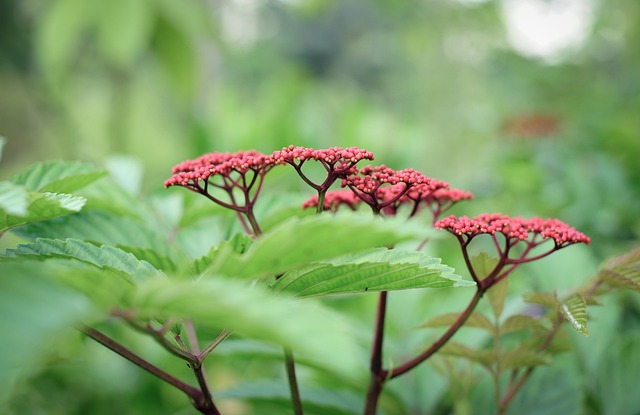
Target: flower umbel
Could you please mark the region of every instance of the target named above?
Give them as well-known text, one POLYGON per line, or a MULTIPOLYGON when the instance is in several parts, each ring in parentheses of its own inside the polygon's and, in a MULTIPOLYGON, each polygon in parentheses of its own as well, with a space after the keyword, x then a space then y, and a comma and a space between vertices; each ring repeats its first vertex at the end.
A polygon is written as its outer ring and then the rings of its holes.
POLYGON ((366 166, 343 179, 342 186, 350 189, 365 203, 369 205, 376 214, 382 212, 388 214, 395 214, 405 195, 412 189, 422 189, 421 192, 429 192, 448 187, 447 183, 432 179, 413 169, 394 170, 384 165, 378 166, 366 166))
MULTIPOLYGON (((356 170, 356 164, 363 159, 370 160, 374 159, 373 153, 356 147, 345 148, 333 147, 326 149, 318 149, 308 148, 291 145, 271 154, 274 164, 288 164, 294 167, 294 168, 303 181, 317 191, 318 200, 323 201, 325 195, 329 189, 339 178, 343 178, 349 174, 353 174, 356 170), (327 175, 321 183, 317 183, 312 180, 303 172, 302 167, 309 160, 313 160, 319 162, 326 171, 327 175)), ((322 211, 325 202, 316 203, 318 212, 322 211)))
POLYGON ((435 228, 447 230, 458 238, 468 267, 477 284, 491 285, 509 275, 518 265, 545 257, 555 251, 576 243, 590 243, 590 238, 558 219, 550 219, 534 218, 526 219, 518 217, 514 218, 498 213, 480 215, 473 218, 450 216, 435 222, 435 228), (499 255, 499 261, 496 266, 484 280, 480 281, 474 270, 469 258, 467 249, 472 240, 479 235, 489 235, 499 255), (544 250, 543 245, 550 241, 554 243, 544 250), (516 247, 523 247, 516 255, 516 247), (543 249, 534 253, 535 248, 543 249))
MULTIPOLYGON (((346 206, 350 209, 355 211, 358 204, 362 203, 362 200, 355 195, 351 190, 341 190, 329 191, 325 194, 323 210, 327 211, 336 212, 342 206, 346 206)), ((318 195, 312 195, 302 206, 303 209, 312 208, 310 207, 317 208, 318 204, 318 195)))
POLYGON ((181 186, 203 195, 215 203, 244 215, 251 225, 251 232, 242 216, 240 216, 244 227, 249 233, 260 234, 261 232, 253 213, 253 207, 261 190, 266 173, 276 165, 271 157, 256 151, 251 150, 232 153, 207 153, 196 159, 184 161, 173 168, 173 176, 165 182, 165 187, 176 186, 181 186))

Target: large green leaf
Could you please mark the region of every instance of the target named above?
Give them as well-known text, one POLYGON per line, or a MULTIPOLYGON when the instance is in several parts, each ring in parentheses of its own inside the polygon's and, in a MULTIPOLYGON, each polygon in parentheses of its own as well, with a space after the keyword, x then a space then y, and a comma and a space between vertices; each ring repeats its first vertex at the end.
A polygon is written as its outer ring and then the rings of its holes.
POLYGON ((26 215, 16 215, 12 214, 0 215, 0 234, 5 232, 6 230, 32 223, 56 218, 80 211, 86 202, 86 198, 64 194, 29 192, 27 200, 28 206, 26 215))
POLYGON ((55 239, 64 239, 69 238, 85 240, 100 244, 128 246, 152 249, 163 255, 169 255, 170 251, 168 243, 157 233, 144 223, 133 218, 114 215, 101 212, 87 210, 76 214, 67 216, 58 220, 35 223, 17 229, 16 233, 25 239, 34 239, 40 237, 55 239))
POLYGON ((441 264, 439 258, 433 258, 419 252, 390 250, 385 248, 379 248, 352 255, 341 256, 324 262, 310 265, 287 273, 270 286, 275 290, 287 292, 301 297, 369 291, 398 290, 416 288, 436 288, 470 286, 475 284, 463 280, 453 273, 453 269, 441 264))
POLYGON ((390 223, 386 223, 382 219, 351 214, 323 215, 301 218, 294 218, 281 224, 263 235, 241 256, 230 249, 220 254, 214 269, 225 275, 243 277, 253 277, 279 274, 311 263, 373 247, 388 247, 411 237, 408 233, 399 231, 390 223))
POLYGON ((570 322, 575 329, 584 335, 588 335, 587 322, 587 306, 583 297, 579 294, 574 294, 558 305, 558 307, 560 312, 566 320, 570 322))
POLYGON ((73 258, 93 265, 99 268, 109 268, 117 270, 131 276, 132 281, 141 281, 159 272, 148 262, 139 260, 132 254, 113 247, 104 245, 99 247, 87 242, 74 239, 58 240, 42 238, 37 238, 35 243, 23 244, 14 249, 7 250, 5 254, 0 257, 4 259, 26 257, 32 259, 44 259, 48 257, 73 258))
POLYGON ((106 174, 105 171, 98 170, 93 166, 89 164, 78 162, 67 162, 59 160, 53 160, 37 163, 31 166, 18 173, 11 178, 12 182, 33 191, 60 193, 71 193, 86 186, 106 174))
POLYGON ((13 390, 15 379, 42 364, 41 353, 51 352, 52 345, 56 343, 56 339, 66 335, 66 328, 79 319, 90 309, 89 303, 82 295, 60 286, 45 277, 47 271, 39 264, 30 264, 0 263, 0 333, 2 333, 2 346, 0 356, 0 411, 13 390))
POLYGON ((232 330, 242 336, 287 346, 293 349, 294 355, 301 355, 304 359, 349 378, 363 374, 361 363, 356 359, 358 350, 351 329, 342 316, 316 302, 295 300, 290 297, 266 291, 258 286, 250 286, 240 281, 212 277, 196 281, 174 280, 150 280, 142 284, 132 301, 132 310, 138 317, 163 319, 172 317, 192 319, 201 325, 232 330))
POLYGON ((29 203, 28 199, 29 197, 29 192, 22 187, 7 181, 0 182, 0 217, 7 215, 11 215, 21 217, 27 216, 29 203))

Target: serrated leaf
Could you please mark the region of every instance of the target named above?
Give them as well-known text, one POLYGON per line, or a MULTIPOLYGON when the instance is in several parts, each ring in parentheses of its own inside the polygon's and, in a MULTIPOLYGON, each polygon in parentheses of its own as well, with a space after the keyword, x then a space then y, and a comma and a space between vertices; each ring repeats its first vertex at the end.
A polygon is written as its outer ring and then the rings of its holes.
POLYGON ((296 355, 300 355, 319 366, 333 371, 350 379, 359 373, 360 365, 356 361, 357 347, 352 334, 352 329, 340 315, 316 302, 294 300, 287 296, 266 291, 258 286, 250 286, 240 281, 211 277, 195 281, 173 280, 150 280, 142 284, 132 301, 133 309, 137 316, 144 318, 186 318, 194 320, 197 324, 233 330, 242 336, 290 347, 296 355))
POLYGON ((109 268, 121 271, 130 276, 132 281, 141 281, 159 273, 152 265, 145 261, 139 260, 132 254, 110 246, 103 245, 99 247, 84 241, 72 239, 60 240, 38 238, 35 243, 23 244, 14 249, 8 249, 0 258, 4 259, 25 257, 36 259, 44 259, 48 257, 73 258, 100 268, 109 268))
POLYGON ((533 350, 522 347, 518 347, 512 350, 502 351, 500 358, 500 369, 505 370, 532 367, 549 364, 550 362, 550 358, 544 354, 536 350, 533 350))
POLYGON ((150 263, 155 269, 168 273, 172 273, 179 270, 179 265, 171 258, 165 255, 163 255, 152 249, 139 247, 125 246, 119 245, 115 247, 132 254, 138 259, 150 263))
POLYGON ((71 193, 86 186, 106 174, 106 172, 98 170, 92 165, 79 162, 67 162, 59 160, 54 160, 37 163, 14 175, 10 180, 14 183, 23 186, 29 190, 36 191, 58 193, 71 193))
POLYGON ((454 341, 449 341, 437 352, 442 355, 459 357, 467 359, 481 364, 488 367, 494 363, 496 359, 496 354, 494 350, 476 349, 454 341))
POLYGON ((630 289, 636 291, 640 291, 640 265, 635 266, 621 266, 610 269, 602 269, 599 274, 602 279, 613 286, 630 289))
POLYGON ((599 275, 606 282, 615 287, 631 289, 635 291, 640 291, 640 247, 638 247, 625 254, 612 258, 606 261, 601 268, 599 275))
POLYGON ((245 234, 236 233, 232 238, 227 241, 224 241, 218 245, 211 248, 207 254, 195 260, 193 264, 193 273, 198 274, 204 271, 221 256, 237 254, 241 255, 245 253, 253 241, 251 237, 245 234))
POLYGON ((279 225, 259 238, 243 256, 230 252, 226 255, 221 255, 214 267, 217 272, 224 275, 242 277, 253 277, 275 275, 315 262, 369 248, 391 246, 410 237, 406 234, 398 232, 394 227, 379 218, 365 217, 360 215, 343 214, 335 216, 325 215, 293 219, 279 225))
MULTIPOLYGON (((420 324, 418 327, 449 327, 455 323, 459 317, 461 313, 445 313, 431 318, 420 324)), ((467 320, 462 327, 480 328, 492 332, 494 331, 494 327, 487 317, 480 313, 474 312, 467 320)))
POLYGON ((553 309, 557 308, 558 304, 558 299, 554 293, 544 292, 533 292, 529 293, 525 293, 523 296, 524 301, 528 303, 536 304, 553 309))
POLYGON ((579 294, 574 294, 561 303, 558 307, 560 312, 566 320, 570 322, 573 327, 583 335, 588 335, 587 322, 587 307, 584 298, 579 294))
POLYGON ((28 224, 56 218, 77 212, 83 207, 86 202, 86 198, 62 194, 29 192, 28 197, 28 204, 27 215, 22 216, 10 215, 4 215, 0 216, 0 234, 9 229, 28 224))
POLYGON ((7 181, 0 182, 0 216, 7 215, 5 214, 22 217, 28 215, 28 202, 29 192, 20 186, 19 186, 7 181))
POLYGON ((271 288, 277 291, 284 291, 300 297, 372 291, 387 291, 417 288, 435 288, 469 286, 474 284, 463 280, 458 276, 452 273, 453 269, 441 264, 439 258, 433 258, 416 251, 402 251, 383 248, 370 250, 356 254, 345 255, 289 272, 272 284, 271 288))
POLYGON ((21 227, 14 232, 26 239, 34 239, 38 237, 53 239, 64 239, 68 238, 85 240, 98 244, 130 246, 155 250, 160 255, 169 256, 169 244, 144 223, 133 218, 93 211, 83 211, 76 214, 67 216, 53 221, 40 222, 21 227))
POLYGON ((520 331, 533 330, 546 330, 546 328, 539 319, 526 315, 514 315, 507 318, 502 324, 499 331, 503 334, 520 331))

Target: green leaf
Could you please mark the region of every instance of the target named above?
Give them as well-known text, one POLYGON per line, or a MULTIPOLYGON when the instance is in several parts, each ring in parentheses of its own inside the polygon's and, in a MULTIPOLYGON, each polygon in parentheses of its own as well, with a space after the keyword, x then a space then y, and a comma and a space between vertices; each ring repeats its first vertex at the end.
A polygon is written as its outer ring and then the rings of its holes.
POLYGON ((469 286, 474 284, 463 280, 454 274, 452 268, 440 264, 440 259, 430 257, 419 252, 391 250, 384 248, 379 248, 355 254, 342 256, 320 263, 314 264, 287 273, 270 286, 276 291, 284 291, 301 297, 371 291, 394 290, 417 288, 435 288, 469 286))
POLYGON ((613 258, 605 262, 599 273, 600 278, 615 287, 631 289, 635 291, 640 291, 640 246, 627 253, 613 258))
POLYGON ((67 215, 71 213, 77 212, 83 207, 86 202, 86 198, 63 194, 28 192, 28 207, 27 215, 19 216, 9 214, 0 216, 0 233, 4 233, 6 230, 20 226, 36 222, 43 221, 67 215))
POLYGON ((500 317, 502 313, 504 308, 504 304, 508 293, 508 278, 505 279, 492 286, 487 292, 489 302, 493 313, 496 318, 500 317))
POLYGON ((22 217, 27 216, 29 201, 28 203, 29 192, 22 187, 7 181, 0 182, 0 217, 9 214, 10 215, 22 217))
POLYGON ((595 379, 598 388, 594 388, 602 405, 601 410, 603 414, 609 414, 632 415, 637 414, 640 407, 640 394, 632 392, 633 388, 629 385, 635 385, 640 371, 640 335, 636 329, 627 333, 623 336, 618 336, 609 340, 608 351, 599 362, 595 379))
POLYGON ((536 304, 553 309, 557 308, 558 304, 558 299, 554 293, 544 292, 533 292, 529 293, 525 293, 523 296, 524 301, 528 303, 536 304))
POLYGON ((90 304, 82 295, 62 287, 44 276, 49 272, 39 264, 30 264, 0 263, 0 333, 2 333, 2 353, 0 353, 0 410, 11 394, 15 380, 26 372, 35 369, 42 364, 42 353, 52 353, 51 348, 58 338, 65 336, 70 325, 82 318, 90 310, 90 304))
MULTIPOLYGON (((120 155, 118 156, 112 156, 107 159, 105 163, 111 177, 123 190, 132 195, 138 195, 142 191, 142 187, 144 167, 139 159, 130 156, 120 155)), ((133 3, 141 3, 139 2, 130 2, 133 3)))
POLYGON ((229 255, 233 253, 241 255, 245 253, 253 241, 251 237, 245 234, 237 233, 229 240, 224 241, 218 245, 211 248, 207 254, 195 260, 193 264, 193 273, 197 274, 201 273, 218 260, 219 256, 225 255, 229 255))
POLYGON ((40 237, 55 239, 64 239, 68 238, 85 240, 98 244, 129 246, 155 250, 159 255, 170 256, 169 245, 155 232, 144 223, 133 218, 93 211, 82 211, 82 212, 52 221, 40 222, 21 227, 14 232, 26 239, 33 239, 40 237))
MULTIPOLYGON (((461 313, 455 313, 446 313, 430 318, 417 327, 449 327, 455 323, 459 317, 461 313)), ((467 320, 464 324, 463 327, 477 328, 484 329, 490 332, 494 332, 494 327, 487 317, 480 313, 474 312, 467 320)))
MULTIPOLYGON (((262 410, 253 412, 262 414, 287 413, 291 410, 291 397, 289 388, 284 380, 280 382, 266 381, 250 384, 244 383, 236 388, 219 391, 216 395, 223 399, 234 399, 259 405, 262 410), (260 404, 268 402, 272 405, 277 405, 277 411, 275 408, 268 410, 260 404)), ((313 388, 300 385, 305 414, 325 415, 356 415, 361 413, 362 407, 361 397, 356 394, 342 390, 333 390, 313 388)))
POLYGON ((494 350, 476 349, 454 341, 449 341, 437 352, 442 355, 459 357, 467 359, 481 364, 488 367, 494 363, 496 359, 496 354, 494 350))
POLYGON ((177 262, 168 256, 163 255, 152 249, 139 247, 118 245, 115 247, 132 254, 139 260, 148 262, 150 264, 156 269, 168 273, 178 272, 180 267, 177 262))
MULTIPOLYGON (((506 415, 578 415, 585 414, 585 391, 583 390, 584 374, 577 373, 575 368, 566 362, 560 362, 554 361, 554 365, 538 367, 514 399, 508 410, 506 415)), ((618 412, 602 412, 612 414, 618 412)), ((496 411, 486 413, 498 413, 496 411)))
POLYGON ((230 276, 245 277, 255 277, 281 274, 285 272, 311 263, 373 247, 389 247, 410 237, 406 234, 400 233, 390 224, 384 222, 381 218, 365 217, 361 215, 343 214, 339 215, 320 215, 302 218, 293 218, 262 235, 243 256, 230 251, 220 256, 214 268, 219 273, 230 276))
POLYGON ((266 291, 258 286, 250 286, 240 281, 210 277, 196 281, 154 279, 141 284, 132 302, 134 312, 138 317, 164 319, 172 317, 192 319, 198 324, 216 328, 230 329, 245 337, 291 347, 295 355, 299 355, 315 364, 351 379, 357 374, 362 374, 360 363, 356 360, 358 350, 352 334, 353 330, 340 315, 316 302, 295 300, 287 296, 266 291))
POLYGON ((117 270, 131 276, 132 281, 139 282, 159 273, 149 262, 139 260, 132 254, 113 247, 104 245, 99 247, 84 241, 72 239, 60 240, 38 238, 35 243, 23 244, 14 249, 9 249, 0 258, 15 258, 28 257, 42 259, 49 257, 72 258, 91 264, 99 268, 109 268, 117 270))
POLYGON ((0 161, 1 161, 3 153, 4 146, 6 145, 6 139, 4 137, 0 136, 0 161))
POLYGON ((531 316, 525 315, 513 315, 506 319, 502 324, 499 331, 503 334, 520 331, 535 330, 545 330, 547 329, 542 322, 538 319, 531 316))
POLYGON ((93 166, 89 164, 78 162, 67 162, 59 160, 54 160, 37 163, 14 175, 10 180, 14 183, 23 186, 29 190, 45 192, 60 193, 71 193, 86 186, 99 178, 104 176, 107 172, 98 170, 93 166))
POLYGON ((543 353, 536 350, 531 350, 525 346, 523 347, 518 347, 514 349, 506 351, 502 351, 500 358, 500 369, 504 370, 534 367, 542 365, 546 365, 550 363, 550 358, 543 353))
POLYGON ((470 259, 473 269, 477 277, 481 280, 488 276, 495 268, 499 261, 499 258, 492 257, 482 251, 481 253, 475 256, 470 259))
POLYGON ((558 307, 560 312, 566 320, 570 322, 573 327, 583 335, 588 335, 587 322, 587 306, 583 297, 579 294, 574 294, 561 303, 558 307))

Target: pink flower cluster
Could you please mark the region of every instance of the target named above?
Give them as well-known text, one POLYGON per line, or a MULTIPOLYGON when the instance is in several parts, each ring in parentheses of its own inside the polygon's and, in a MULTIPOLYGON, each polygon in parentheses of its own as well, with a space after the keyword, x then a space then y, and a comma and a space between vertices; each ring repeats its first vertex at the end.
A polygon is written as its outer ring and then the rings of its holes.
POLYGON ((272 157, 252 150, 232 153, 223 153, 215 152, 205 154, 193 160, 184 161, 173 168, 173 176, 164 182, 166 188, 175 185, 190 187, 197 185, 197 181, 207 181, 211 176, 218 175, 228 176, 234 172, 241 174, 245 174, 250 170, 257 172, 268 170, 275 165, 272 157))
POLYGON ((423 185, 432 187, 436 186, 435 181, 425 176, 421 173, 413 169, 406 169, 396 171, 384 165, 378 166, 366 166, 358 171, 358 173, 347 177, 343 179, 342 186, 368 194, 374 194, 379 190, 382 185, 387 184, 394 185, 402 183, 407 188, 418 185, 423 185))
POLYGON ((590 238, 561 221, 556 219, 549 219, 533 218, 529 219, 519 218, 510 218, 509 216, 497 213, 480 215, 473 218, 469 218, 465 216, 459 217, 452 215, 436 222, 434 227, 446 230, 458 236, 466 235, 470 239, 481 234, 487 234, 494 235, 499 233, 510 239, 514 239, 524 241, 529 239, 532 233, 534 239, 538 234, 543 240, 553 239, 557 247, 562 247, 576 243, 590 243, 590 238))
POLYGON ((329 166, 351 167, 363 159, 371 160, 375 159, 373 153, 356 147, 345 148, 333 147, 326 149, 315 149, 291 145, 275 152, 271 156, 276 164, 282 164, 286 163, 294 165, 298 165, 307 160, 314 160, 322 162, 329 166))
MULTIPOLYGON (((323 205, 323 210, 335 212, 339 209, 340 206, 345 205, 352 210, 355 210, 358 204, 362 203, 362 200, 355 195, 351 190, 338 190, 334 191, 330 191, 325 194, 323 205)), ((318 195, 312 195, 302 206, 303 209, 317 207, 318 203, 318 195)))

